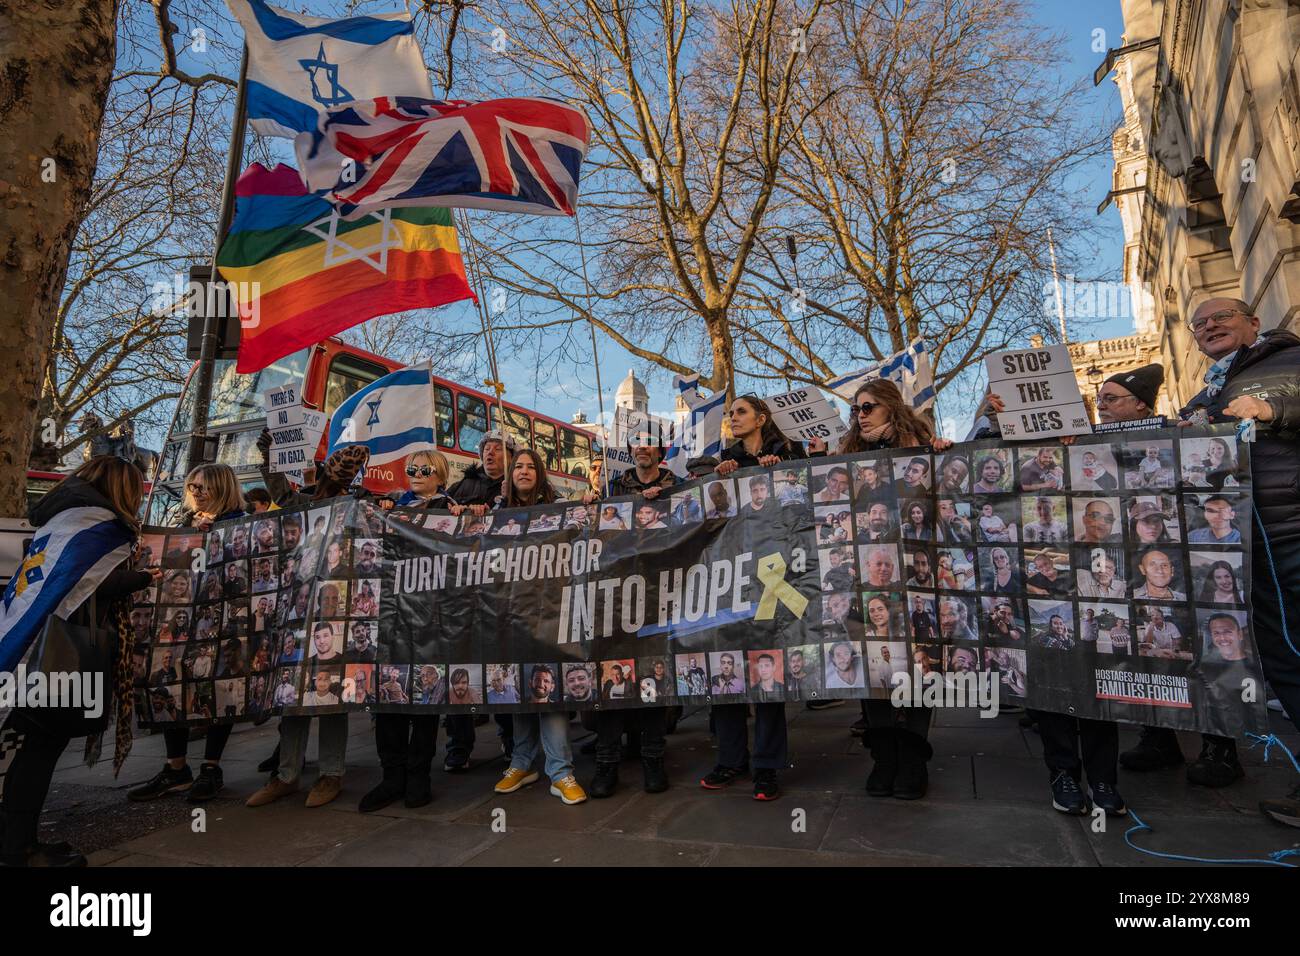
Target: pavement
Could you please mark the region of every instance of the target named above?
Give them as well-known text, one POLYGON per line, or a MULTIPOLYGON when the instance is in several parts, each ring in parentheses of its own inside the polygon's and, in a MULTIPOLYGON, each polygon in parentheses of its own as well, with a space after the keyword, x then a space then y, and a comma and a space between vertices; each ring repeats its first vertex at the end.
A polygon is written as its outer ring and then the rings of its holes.
MULTIPOLYGON (((697 780, 715 764, 706 708, 688 713, 668 740, 669 792, 653 795, 640 790, 640 761, 624 761, 621 788, 613 798, 566 807, 541 783, 511 795, 496 796, 491 787, 505 767, 492 723, 479 727, 472 770, 449 775, 435 762, 433 803, 414 811, 397 804, 364 816, 356 811, 358 799, 381 778, 368 714, 351 714, 347 773, 338 800, 310 811, 302 803, 316 775, 314 732, 302 792, 263 809, 247 809, 243 801, 265 781, 255 765, 270 754, 277 740, 276 723, 237 726, 223 760, 226 790, 199 814, 178 795, 143 805, 127 803, 124 791, 154 774, 164 760, 162 735, 142 737, 116 781, 108 760, 91 769, 81 765, 79 740, 64 754, 42 820, 42 839, 67 839, 88 854, 92 866, 742 866, 919 866, 1022 865, 1154 867, 1186 864, 1140 853, 1124 842, 1134 818, 1099 820, 1064 816, 1052 809, 1038 736, 1009 714, 985 720, 972 711, 938 711, 932 732, 931 793, 922 801, 869 798, 862 788, 871 762, 848 728, 860 712, 852 703, 816 712, 789 704, 791 767, 782 774, 783 796, 773 804, 753 801, 747 778, 723 792, 703 792, 697 780)), ((1267 821, 1256 809, 1259 798, 1284 794, 1296 781, 1296 772, 1279 750, 1265 763, 1259 747, 1241 754, 1247 778, 1219 791, 1187 786, 1181 769, 1144 774, 1121 772, 1120 791, 1150 830, 1132 834, 1133 842, 1148 850, 1203 858, 1264 859, 1268 853, 1300 846, 1300 830, 1267 821)), ((1300 735, 1280 714, 1272 713, 1273 731, 1294 751, 1300 751, 1300 735)), ((585 785, 594 771, 594 758, 577 756, 577 775, 585 785)), ((1180 739, 1189 761, 1199 750, 1199 736, 1185 733, 1180 739)), ((575 721, 570 727, 575 749, 592 735, 575 721)), ((1121 728, 1122 750, 1136 742, 1137 727, 1121 728)))

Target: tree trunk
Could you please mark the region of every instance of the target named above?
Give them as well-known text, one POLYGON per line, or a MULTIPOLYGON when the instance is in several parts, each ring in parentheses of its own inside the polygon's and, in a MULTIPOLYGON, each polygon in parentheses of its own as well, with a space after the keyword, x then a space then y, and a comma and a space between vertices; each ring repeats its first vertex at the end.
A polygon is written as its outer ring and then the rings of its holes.
POLYGON ((0 3, 0 303, 0 342, 4 342, 3 388, 0 392, 0 516, 25 514, 25 478, 54 323, 65 278, 71 243, 81 220, 95 171, 101 125, 115 57, 118 0, 63 0, 59 2, 0 3))

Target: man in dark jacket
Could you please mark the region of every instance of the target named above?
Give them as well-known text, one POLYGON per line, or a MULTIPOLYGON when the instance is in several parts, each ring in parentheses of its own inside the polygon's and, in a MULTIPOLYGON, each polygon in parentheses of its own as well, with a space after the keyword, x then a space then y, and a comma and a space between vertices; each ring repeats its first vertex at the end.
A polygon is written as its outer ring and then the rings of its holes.
POLYGON ((491 431, 486 434, 480 442, 479 451, 480 463, 469 467, 461 479, 447 489, 447 494, 459 504, 464 505, 484 504, 491 506, 502 492, 502 484, 508 462, 508 452, 514 451, 512 441, 509 448, 501 432, 491 431))
MULTIPOLYGON (((502 493, 502 487, 510 453, 514 451, 514 442, 495 429, 485 434, 479 445, 480 464, 470 466, 460 480, 447 489, 447 495, 460 505, 493 505, 502 493)), ((444 719, 448 740, 444 771, 455 772, 467 769, 476 738, 474 726, 475 717, 471 714, 447 714, 444 719)), ((508 759, 513 749, 513 717, 509 714, 497 714, 495 718, 502 747, 508 759)))
MULTIPOLYGON (((1251 617, 1265 675, 1290 720, 1300 727, 1300 658, 1292 648, 1300 643, 1300 606, 1282 598, 1300 577, 1300 436, 1300 338, 1285 329, 1261 333, 1259 318, 1253 315, 1248 304, 1238 299, 1214 298, 1197 307, 1189 325, 1198 345, 1213 362, 1205 375, 1207 386, 1180 411, 1180 418, 1197 425, 1253 418, 1257 435, 1251 452, 1253 505, 1256 516, 1253 539, 1251 617)), ((1285 799, 1261 801, 1261 810, 1276 821, 1300 827, 1300 789, 1298 785, 1285 799)))

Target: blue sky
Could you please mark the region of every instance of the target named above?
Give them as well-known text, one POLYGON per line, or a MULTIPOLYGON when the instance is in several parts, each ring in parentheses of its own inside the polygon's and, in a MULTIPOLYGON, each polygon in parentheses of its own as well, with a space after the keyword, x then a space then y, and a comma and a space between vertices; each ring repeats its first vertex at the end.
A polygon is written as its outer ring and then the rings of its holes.
MULTIPOLYGON (((1084 76, 1088 85, 1077 101, 1083 119, 1109 132, 1121 112, 1114 84, 1109 78, 1093 89, 1090 76, 1105 54, 1093 51, 1095 29, 1104 31, 1103 48, 1121 45, 1122 21, 1119 0, 1031 0, 1039 23, 1063 37, 1068 56, 1057 67, 1065 86, 1084 76)), ((547 349, 536 350, 531 344, 515 352, 499 347, 500 369, 509 400, 567 421, 579 407, 592 419, 597 418, 598 399, 586 327, 574 329, 574 337, 583 353, 578 364, 556 367, 548 380, 539 379, 538 364, 547 349)), ((613 408, 613 393, 631 367, 649 385, 652 411, 670 411, 672 402, 671 374, 635 358, 598 332, 597 346, 606 410, 613 408)), ((1082 257, 1097 273, 1096 278, 1114 281, 1121 279, 1122 233, 1118 216, 1112 206, 1096 220, 1096 247, 1082 257)), ((1070 186, 1094 208, 1110 187, 1111 163, 1108 155, 1097 158, 1075 174, 1070 186)), ((478 329, 480 319, 471 304, 454 304, 438 310, 434 322, 458 329, 478 329)), ((1116 319, 1071 331, 1071 338, 1082 339, 1120 335, 1132 330, 1128 319, 1116 319)), ((458 379, 480 389, 487 370, 483 357, 466 355, 458 379)), ((271 141, 286 162, 293 162, 288 140, 271 141)), ((286 2, 283 6, 326 13, 314 4, 286 2)), ((229 21, 221 32, 238 42, 238 26, 229 21)), ((470 211, 471 223, 493 213, 470 211)), ((491 291, 490 278, 480 293, 487 302, 491 291)), ((957 397, 952 399, 954 417, 961 414, 957 397)), ((192 65, 211 69, 212 63, 192 65)))
MULTIPOLYGON (((1120 46, 1123 23, 1119 0, 1083 0, 1069 3, 1062 0, 1038 0, 1034 3, 1040 23, 1063 36, 1068 57, 1058 68, 1066 83, 1087 77, 1087 89, 1077 100, 1085 118, 1094 117, 1101 129, 1112 130, 1121 113, 1116 87, 1109 77, 1094 89, 1090 76, 1105 54, 1093 52, 1094 30, 1103 29, 1105 48, 1120 46)), ((566 382, 536 388, 535 357, 530 349, 523 354, 499 356, 508 398, 567 421, 579 406, 593 419, 597 416, 594 379, 587 370, 577 368, 566 382)), ((598 333, 599 358, 606 409, 612 408, 613 392, 631 368, 650 389, 652 409, 669 410, 672 402, 671 373, 640 361, 598 333)), ((1090 260, 1103 280, 1121 280, 1123 237, 1118 215, 1112 205, 1099 217, 1095 253, 1090 260)), ((1108 155, 1094 160, 1076 175, 1072 186, 1090 198, 1089 207, 1094 209, 1110 188, 1112 164, 1108 155)), ((1103 338, 1131 332, 1131 321, 1123 318, 1107 320, 1077 332, 1071 328, 1071 338, 1103 338)))

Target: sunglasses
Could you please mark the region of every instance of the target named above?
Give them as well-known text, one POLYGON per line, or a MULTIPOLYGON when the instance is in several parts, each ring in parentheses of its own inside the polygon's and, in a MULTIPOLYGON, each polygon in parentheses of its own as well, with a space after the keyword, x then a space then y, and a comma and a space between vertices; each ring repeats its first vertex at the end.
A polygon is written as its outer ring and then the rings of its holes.
POLYGON ((881 403, 863 402, 860 404, 854 404, 850 405, 850 409, 851 415, 856 416, 861 413, 869 414, 882 404, 881 403))
POLYGON ((421 476, 419 477, 427 478, 431 476, 435 473, 435 469, 431 466, 427 465, 420 466, 408 465, 405 470, 406 475, 409 477, 421 476))

